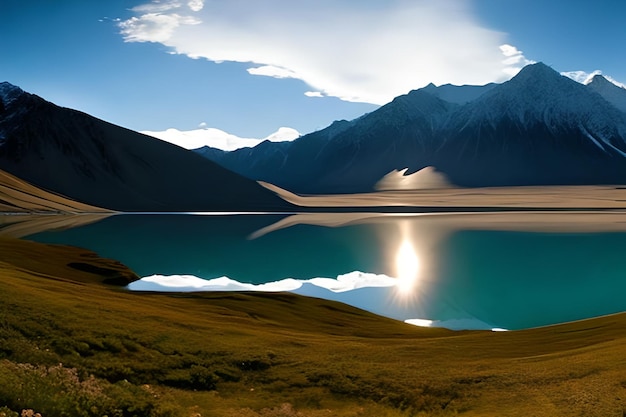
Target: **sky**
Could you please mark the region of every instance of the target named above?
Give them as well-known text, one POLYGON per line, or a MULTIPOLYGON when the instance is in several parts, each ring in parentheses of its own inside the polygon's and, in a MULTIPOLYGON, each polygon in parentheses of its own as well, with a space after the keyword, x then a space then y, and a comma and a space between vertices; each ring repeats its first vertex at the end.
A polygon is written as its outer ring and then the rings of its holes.
POLYGON ((626 30, 624 26, 626 2, 565 0, 120 0, 0 0, 0 81, 7 81, 59 105, 80 110, 110 122, 138 131, 193 131, 199 129, 225 132, 238 138, 265 138, 285 127, 303 134, 326 127, 335 120, 353 119, 428 83, 477 84, 506 81, 527 63, 541 61, 560 72, 582 71, 583 75, 598 71, 626 84, 626 30))

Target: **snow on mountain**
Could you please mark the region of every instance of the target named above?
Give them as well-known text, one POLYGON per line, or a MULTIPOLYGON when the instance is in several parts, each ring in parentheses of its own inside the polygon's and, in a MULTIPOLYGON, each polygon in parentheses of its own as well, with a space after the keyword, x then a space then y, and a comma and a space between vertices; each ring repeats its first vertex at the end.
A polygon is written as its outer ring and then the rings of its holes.
POLYGON ((542 62, 524 67, 516 77, 483 95, 464 107, 458 120, 470 125, 473 120, 490 121, 494 127, 498 120, 506 118, 521 127, 531 125, 539 122, 555 133, 564 127, 579 129, 597 134, 596 138, 607 142, 609 137, 619 136, 626 139, 626 125, 624 117, 619 111, 597 95, 589 93, 588 87, 561 75, 542 62))
POLYGON ((622 87, 615 83, 609 80, 604 76, 597 74, 586 82, 587 87, 590 88, 596 92, 619 109, 626 113, 626 88, 622 87))
POLYGON ((262 139, 252 138, 244 138, 233 135, 219 129, 213 128, 206 128, 187 131, 182 131, 171 128, 164 131, 142 131, 142 133, 176 145, 188 149, 197 149, 205 146, 226 151, 230 151, 242 148, 253 147, 266 140, 273 142, 291 141, 298 138, 300 134, 297 130, 287 127, 280 127, 277 131, 262 139))
POLYGON ((11 84, 7 82, 0 82, 0 112, 5 108, 9 106, 14 100, 24 93, 20 88, 11 84))
MULTIPOLYGON (((0 82, 0 117, 4 118, 7 117, 15 117, 9 111, 15 101, 25 93, 18 87, 6 82, 0 82)), ((0 147, 6 142, 7 131, 9 127, 4 123, 0 123, 0 147)))

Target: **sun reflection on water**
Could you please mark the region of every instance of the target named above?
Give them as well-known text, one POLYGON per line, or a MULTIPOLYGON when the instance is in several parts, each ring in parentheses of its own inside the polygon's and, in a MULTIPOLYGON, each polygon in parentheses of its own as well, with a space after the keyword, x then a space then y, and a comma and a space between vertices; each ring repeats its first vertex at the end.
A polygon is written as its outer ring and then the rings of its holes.
POLYGON ((396 267, 397 287, 400 293, 404 295, 411 293, 416 286, 420 270, 420 261, 410 240, 405 238, 398 249, 395 257, 396 267))

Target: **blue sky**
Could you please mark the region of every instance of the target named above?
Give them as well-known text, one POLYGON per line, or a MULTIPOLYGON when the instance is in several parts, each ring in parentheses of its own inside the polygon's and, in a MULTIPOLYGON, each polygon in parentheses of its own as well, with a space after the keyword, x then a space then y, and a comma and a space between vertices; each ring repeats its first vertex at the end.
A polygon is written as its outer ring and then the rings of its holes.
POLYGON ((324 127, 337 119, 353 119, 398 95, 429 83, 480 84, 505 81, 528 61, 542 61, 559 71, 600 71, 626 84, 626 32, 623 21, 626 11, 626 2, 601 1, 489 0, 301 0, 116 0, 96 1, 74 0, 1 0, 0 5, 0 81, 8 81, 57 104, 79 110, 134 130, 192 130, 202 126, 218 128, 242 137, 265 137, 284 125, 305 133, 324 127))

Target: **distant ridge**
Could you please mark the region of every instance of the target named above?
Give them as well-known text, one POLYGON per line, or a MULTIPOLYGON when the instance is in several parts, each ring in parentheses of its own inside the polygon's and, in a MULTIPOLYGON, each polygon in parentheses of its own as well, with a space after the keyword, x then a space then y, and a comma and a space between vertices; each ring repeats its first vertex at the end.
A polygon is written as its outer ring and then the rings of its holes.
POLYGON ((255 182, 231 172, 196 154, 173 145, 103 121, 78 111, 59 107, 4 81, 0 86, 0 169, 37 186, 90 205, 120 211, 280 211, 288 209, 290 205, 255 182))

